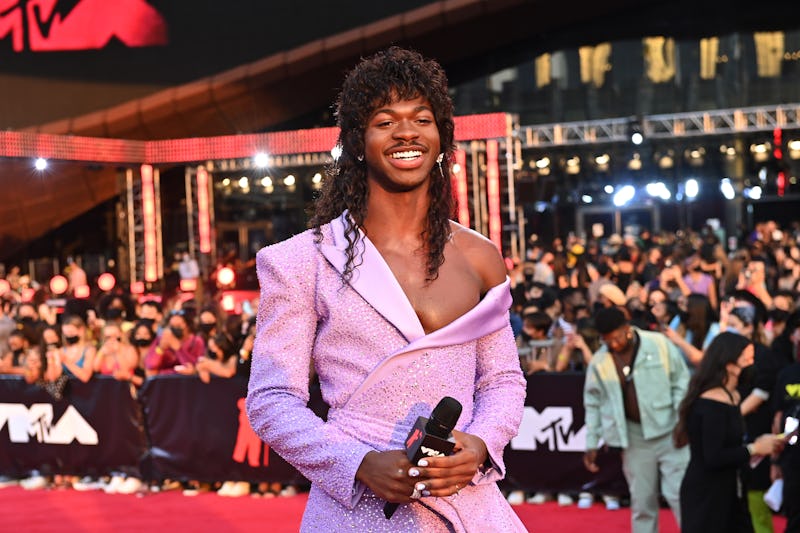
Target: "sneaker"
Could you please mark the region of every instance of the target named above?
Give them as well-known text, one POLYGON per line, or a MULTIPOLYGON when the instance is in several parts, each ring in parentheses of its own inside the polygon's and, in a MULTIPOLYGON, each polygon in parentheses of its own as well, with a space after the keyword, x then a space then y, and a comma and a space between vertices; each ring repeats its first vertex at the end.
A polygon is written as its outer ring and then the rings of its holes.
POLYGON ((235 482, 230 481, 226 481, 219 490, 216 491, 217 495, 225 497, 230 496, 235 482))
POLYGON ((142 481, 134 477, 126 478, 117 491, 120 494, 134 494, 140 491, 142 487, 142 481))
POLYGON ((82 491, 97 490, 103 488, 101 482, 96 479, 86 476, 76 481, 72 481, 72 488, 77 491, 82 491))
POLYGON ((279 496, 284 497, 291 497, 297 495, 297 491, 296 487, 292 485, 289 485, 280 491, 279 496))
POLYGON ((231 484, 229 491, 227 492, 227 496, 232 497, 239 497, 248 495, 250 492, 250 482, 230 482, 231 484))
POLYGON ((112 494, 117 493, 122 485, 124 484, 125 480, 122 476, 113 476, 110 482, 103 488, 104 492, 108 494, 112 494))
POLYGON ((537 492, 531 497, 527 498, 527 503, 532 504, 539 505, 543 504, 548 501, 552 500, 552 496, 550 494, 543 492, 537 492))
POLYGON ((517 490, 518 491, 513 491, 508 495, 507 500, 510 505, 520 505, 524 503, 525 499, 524 492, 517 490))
POLYGON ((0 476, 0 488, 3 488, 16 485, 19 483, 19 480, 12 478, 8 476, 0 476))
POLYGON ((620 502, 618 497, 614 496, 604 496, 603 498, 605 503, 606 509, 610 511, 615 511, 620 509, 620 502))
POLYGON ((594 502, 594 498, 592 494, 583 492, 579 494, 579 498, 577 503, 577 507, 581 509, 590 509, 594 502))
POLYGON ((559 493, 557 496, 557 502, 559 506, 568 506, 573 505, 574 501, 573 498, 568 495, 563 493, 559 493))
POLYGON ((20 480, 19 484, 23 489, 28 490, 35 490, 45 488, 47 485, 47 481, 45 477, 40 475, 35 475, 28 478, 20 480))

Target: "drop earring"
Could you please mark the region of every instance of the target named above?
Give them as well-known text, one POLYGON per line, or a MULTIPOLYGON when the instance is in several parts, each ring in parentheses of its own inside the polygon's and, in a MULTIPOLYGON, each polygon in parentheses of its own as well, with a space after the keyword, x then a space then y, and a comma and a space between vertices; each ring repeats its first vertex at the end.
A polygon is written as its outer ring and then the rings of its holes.
POLYGON ((445 177, 444 174, 442 164, 444 157, 444 155, 445 154, 441 153, 437 156, 436 160, 437 164, 438 164, 440 173, 443 179, 445 177))
POLYGON ((363 154, 359 154, 356 159, 360 162, 362 162, 364 161, 364 157, 363 154))

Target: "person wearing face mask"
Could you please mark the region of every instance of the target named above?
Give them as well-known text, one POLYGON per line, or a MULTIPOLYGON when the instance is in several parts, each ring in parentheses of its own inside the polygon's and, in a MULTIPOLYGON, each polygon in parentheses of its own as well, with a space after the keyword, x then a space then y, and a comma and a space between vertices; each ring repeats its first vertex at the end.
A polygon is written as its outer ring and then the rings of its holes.
POLYGON ((137 313, 140 320, 147 323, 150 327, 153 334, 156 335, 161 333, 162 322, 163 318, 163 309, 161 303, 155 300, 149 299, 144 301, 138 306, 137 313))
POLYGON ((131 381, 135 386, 140 387, 144 382, 145 376, 145 362, 146 356, 155 338, 151 325, 148 321, 142 320, 136 322, 128 333, 129 341, 135 352, 137 357, 137 363, 131 381))
POLYGON ((80 317, 72 315, 62 320, 62 331, 64 346, 60 354, 60 360, 64 373, 75 377, 87 383, 93 374, 96 351, 86 340, 86 324, 80 317))
MULTIPOLYGON (((746 437, 748 442, 752 442, 755 437, 770 431, 774 412, 770 396, 773 390, 778 371, 781 367, 780 356, 762 343, 763 335, 763 322, 766 316, 765 310, 756 297, 745 291, 736 291, 733 298, 722 304, 721 315, 725 317, 725 327, 726 331, 741 334, 754 344, 754 364, 743 370, 738 380, 738 391, 741 399, 740 410, 745 419, 746 437)), ((755 531, 759 533, 773 532, 771 512, 764 502, 763 497, 764 493, 770 486, 772 473, 769 461, 762 461, 754 468, 747 471, 747 477, 749 509, 755 531)))
POLYGON ((679 418, 674 433, 675 445, 681 447, 689 445, 691 458, 681 485, 681 526, 684 533, 718 533, 752 532, 753 526, 748 509, 747 486, 742 474, 751 458, 769 456, 780 447, 780 438, 767 432, 748 444, 744 442, 742 418, 739 405, 741 399, 737 387, 745 369, 753 365, 755 349, 749 339, 731 332, 723 332, 712 341, 692 378, 686 396, 679 407, 679 418))
POLYGON ((211 307, 204 307, 200 312, 198 318, 198 331, 199 333, 207 343, 212 338, 219 332, 219 320, 215 309, 211 307))
POLYGON ((186 318, 182 310, 171 313, 167 326, 156 339, 150 347, 145 357, 146 376, 172 373, 195 374, 195 365, 200 357, 205 353, 206 347, 203 339, 192 331, 190 323, 186 318))
POLYGON ((25 371, 25 358, 29 345, 28 341, 22 331, 16 330, 11 332, 8 338, 8 350, 0 358, 0 374, 24 375, 25 371))

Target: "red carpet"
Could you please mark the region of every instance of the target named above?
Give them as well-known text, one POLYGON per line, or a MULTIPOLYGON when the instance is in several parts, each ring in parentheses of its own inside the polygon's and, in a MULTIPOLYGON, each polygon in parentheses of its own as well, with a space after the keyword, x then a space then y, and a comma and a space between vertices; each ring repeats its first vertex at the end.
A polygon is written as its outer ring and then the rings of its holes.
MULTIPOLYGON (((108 532, 115 533, 148 531, 152 533, 171 531, 214 532, 262 532, 279 533, 297 532, 306 499, 305 495, 287 498, 225 498, 209 493, 187 498, 177 491, 140 496, 126 495, 108 495, 100 491, 82 492, 71 490, 48 490, 26 491, 18 487, 10 487, 0 490, 3 511, 2 526, 3 531, 48 532, 108 532)), ((626 507, 619 511, 606 511, 602 504, 595 504, 591 509, 581 510, 576 507, 560 507, 555 503, 551 502, 540 506, 523 504, 514 508, 529 530, 536 533, 565 533, 590 531, 613 532, 626 532, 630 530, 630 511, 626 507)), ((674 518, 668 510, 661 510, 661 533, 679 533, 674 518)), ((776 532, 784 531, 785 521, 776 519, 776 532)))

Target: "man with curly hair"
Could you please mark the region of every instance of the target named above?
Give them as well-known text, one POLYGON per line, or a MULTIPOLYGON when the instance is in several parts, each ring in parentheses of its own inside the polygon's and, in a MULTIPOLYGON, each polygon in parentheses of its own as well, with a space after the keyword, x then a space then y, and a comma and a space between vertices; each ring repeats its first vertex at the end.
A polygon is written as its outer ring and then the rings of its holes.
POLYGON ((361 61, 346 79, 336 105, 342 151, 317 201, 311 230, 260 251, 257 258, 261 295, 247 406, 251 424, 260 437, 313 482, 302 526, 302 531, 525 531, 523 527, 495 484, 506 473, 501 452, 519 428, 526 390, 508 317, 511 298, 505 265, 495 246, 484 237, 449 220, 453 210, 449 168, 454 144, 453 107, 447 92, 447 80, 439 64, 414 52, 394 47, 361 61), (455 431, 455 454, 409 463, 403 443, 418 416, 427 416, 443 396, 454 396, 464 407, 455 431), (323 397, 331 408, 326 422, 307 409, 309 364, 319 375, 323 397), (386 502, 401 504, 392 518, 386 519, 382 511, 386 502))

